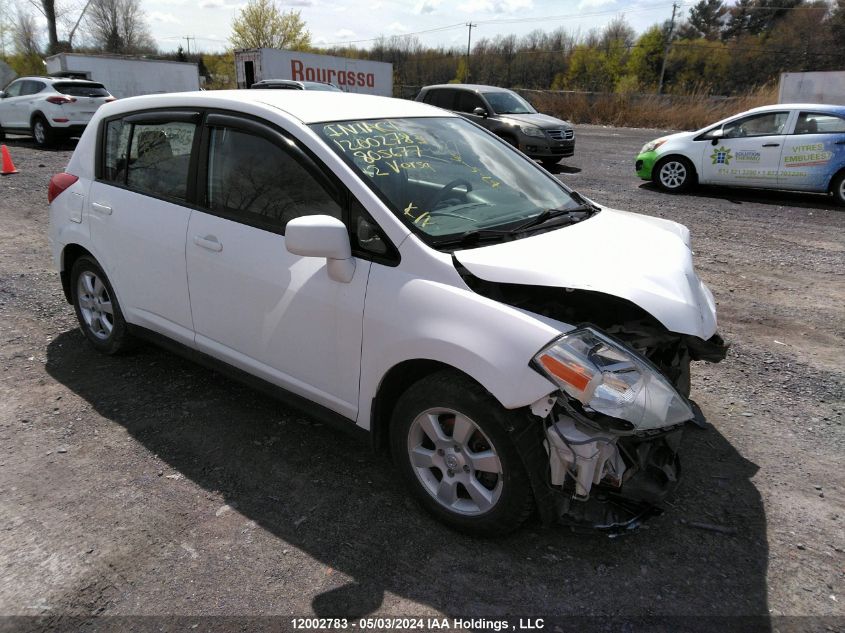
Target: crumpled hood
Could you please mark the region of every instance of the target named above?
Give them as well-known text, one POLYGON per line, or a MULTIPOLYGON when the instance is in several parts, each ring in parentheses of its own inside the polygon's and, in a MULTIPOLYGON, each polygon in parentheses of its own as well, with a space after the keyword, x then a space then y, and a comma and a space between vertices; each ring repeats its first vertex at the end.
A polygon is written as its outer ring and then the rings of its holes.
POLYGON ((700 281, 693 268, 688 228, 675 222, 612 209, 604 209, 586 221, 519 240, 454 252, 454 257, 471 273, 482 280, 503 283, 568 288, 600 292, 629 300, 653 316, 671 331, 709 339, 716 331, 715 303, 709 289, 700 281))
POLYGON ((537 126, 545 129, 568 128, 572 126, 567 122, 548 115, 537 113, 530 113, 528 114, 502 114, 501 117, 517 124, 525 124, 537 126))

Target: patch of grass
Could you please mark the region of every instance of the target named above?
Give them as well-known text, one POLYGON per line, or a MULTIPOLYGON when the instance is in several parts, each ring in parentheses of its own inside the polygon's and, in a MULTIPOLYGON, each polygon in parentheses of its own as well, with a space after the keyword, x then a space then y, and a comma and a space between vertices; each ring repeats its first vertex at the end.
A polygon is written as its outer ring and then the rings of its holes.
POLYGON ((740 97, 711 97, 704 90, 700 94, 684 95, 627 94, 524 90, 518 91, 541 112, 575 123, 598 124, 626 127, 638 127, 680 130, 695 130, 716 121, 752 108, 777 103, 777 87, 765 86, 740 97))

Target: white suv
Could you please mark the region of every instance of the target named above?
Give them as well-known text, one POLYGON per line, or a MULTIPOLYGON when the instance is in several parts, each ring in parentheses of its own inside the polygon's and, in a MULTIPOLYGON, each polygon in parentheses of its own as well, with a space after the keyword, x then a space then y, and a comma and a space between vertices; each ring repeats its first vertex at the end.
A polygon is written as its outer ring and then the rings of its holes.
POLYGON ((142 96, 101 107, 82 137, 64 173, 50 181, 50 236, 54 262, 87 339, 106 354, 123 350, 133 337, 147 338, 268 388, 319 416, 370 431, 375 447, 389 448, 401 475, 422 506, 456 529, 491 535, 517 528, 536 507, 543 520, 608 528, 630 527, 668 496, 680 475, 677 452, 684 425, 698 416, 688 396, 690 360, 721 360, 727 349, 717 334, 713 297, 694 272, 687 228, 669 221, 603 208, 572 191, 510 145, 467 120, 422 103, 342 93, 251 90, 142 96))
POLYGON ((10 82, 0 94, 0 139, 4 138, 5 133, 26 134, 31 135, 38 146, 50 146, 62 138, 80 135, 101 104, 116 100, 102 84, 85 80, 49 77, 23 77, 10 82))

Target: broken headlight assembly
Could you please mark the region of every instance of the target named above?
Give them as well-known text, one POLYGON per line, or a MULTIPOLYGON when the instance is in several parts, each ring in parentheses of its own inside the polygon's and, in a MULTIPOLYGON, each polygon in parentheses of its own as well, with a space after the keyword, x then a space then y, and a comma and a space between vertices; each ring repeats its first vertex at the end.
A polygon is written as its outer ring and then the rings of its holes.
POLYGON ((532 361, 533 367, 561 388, 565 395, 578 402, 587 418, 594 412, 625 422, 611 425, 615 431, 639 431, 663 428, 685 422, 693 418, 694 413, 689 403, 650 361, 631 349, 594 327, 585 326, 564 334, 536 355, 532 361))

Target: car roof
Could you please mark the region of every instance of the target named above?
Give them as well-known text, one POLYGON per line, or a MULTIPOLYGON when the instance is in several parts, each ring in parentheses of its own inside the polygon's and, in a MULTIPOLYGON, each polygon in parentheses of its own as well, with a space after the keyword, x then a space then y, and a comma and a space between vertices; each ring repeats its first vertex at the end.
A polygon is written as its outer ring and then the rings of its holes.
POLYGON ((301 85, 306 82, 288 79, 264 79, 254 83, 259 84, 271 84, 275 83, 289 85, 301 85))
POLYGON ((447 88, 470 90, 478 92, 515 92, 509 89, 495 86, 479 84, 438 84, 436 85, 425 86, 422 90, 426 90, 436 88, 438 89, 447 88))
POLYGON ((419 102, 379 96, 329 91, 269 90, 219 90, 147 95, 122 99, 110 103, 107 112, 111 115, 153 108, 184 107, 213 107, 237 110, 240 105, 252 104, 278 109, 305 124, 334 121, 408 117, 456 117, 446 111, 419 102))
POLYGON ((822 104, 812 103, 784 103, 780 104, 772 104, 758 107, 747 111, 747 113, 751 113, 782 110, 786 109, 793 110, 811 110, 841 114, 845 113, 845 106, 841 105, 822 104))
POLYGON ((38 80, 52 82, 90 84, 99 84, 101 83, 93 80, 66 77, 46 76, 24 76, 16 78, 16 80, 38 80))

